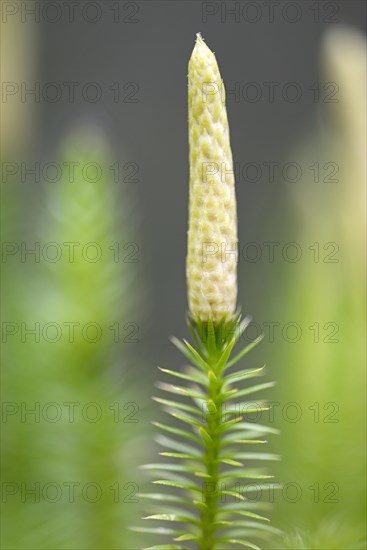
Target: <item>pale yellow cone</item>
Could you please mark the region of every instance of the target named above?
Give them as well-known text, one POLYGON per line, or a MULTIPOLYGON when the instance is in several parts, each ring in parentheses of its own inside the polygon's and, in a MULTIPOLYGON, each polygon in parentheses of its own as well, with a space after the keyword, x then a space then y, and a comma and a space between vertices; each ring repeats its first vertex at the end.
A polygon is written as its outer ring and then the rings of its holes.
POLYGON ((186 269, 189 309, 194 320, 219 322, 224 316, 228 319, 233 315, 236 308, 237 288, 237 224, 233 166, 225 101, 225 91, 214 53, 207 47, 199 34, 189 63, 188 88, 189 107, 190 186, 189 211, 188 250, 186 269))

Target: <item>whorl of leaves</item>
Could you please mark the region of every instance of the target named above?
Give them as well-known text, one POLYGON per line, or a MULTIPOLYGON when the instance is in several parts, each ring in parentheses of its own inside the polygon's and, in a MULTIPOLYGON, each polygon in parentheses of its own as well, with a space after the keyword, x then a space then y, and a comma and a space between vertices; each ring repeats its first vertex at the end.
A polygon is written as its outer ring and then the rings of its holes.
POLYGON ((249 381, 262 375, 264 368, 234 369, 242 359, 262 338, 257 339, 232 356, 233 349, 249 324, 249 317, 242 320, 238 314, 230 321, 223 321, 216 325, 212 322, 198 324, 188 319, 188 324, 195 345, 173 338, 172 341, 190 363, 183 371, 159 369, 176 380, 172 383, 159 383, 159 387, 164 393, 164 397, 154 397, 168 416, 165 423, 154 423, 161 433, 157 441, 165 450, 159 454, 164 458, 160 463, 146 464, 143 468, 154 474, 156 491, 139 495, 149 501, 154 512, 146 517, 153 525, 133 528, 159 538, 168 537, 168 543, 158 542, 148 550, 177 550, 183 548, 198 548, 202 550, 236 547, 259 548, 253 541, 261 540, 279 533, 261 513, 270 505, 266 502, 248 498, 253 492, 278 487, 259 464, 280 458, 276 455, 256 450, 267 443, 266 436, 276 433, 275 429, 250 421, 246 416, 255 413, 261 414, 269 409, 263 401, 248 401, 256 394, 273 386, 273 382, 264 382, 251 385, 249 381))

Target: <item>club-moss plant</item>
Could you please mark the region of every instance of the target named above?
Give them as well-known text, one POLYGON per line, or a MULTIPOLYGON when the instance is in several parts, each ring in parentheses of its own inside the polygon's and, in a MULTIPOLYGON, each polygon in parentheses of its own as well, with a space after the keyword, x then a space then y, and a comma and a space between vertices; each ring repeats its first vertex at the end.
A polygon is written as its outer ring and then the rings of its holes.
POLYGON ((160 454, 169 459, 165 462, 145 465, 145 469, 152 471, 159 477, 154 483, 166 491, 140 495, 165 507, 162 513, 146 516, 148 520, 167 522, 168 527, 145 528, 146 533, 171 537, 171 543, 152 546, 150 550, 188 548, 188 544, 203 550, 234 547, 259 548, 251 540, 263 538, 278 531, 269 525, 267 518, 256 513, 263 505, 243 496, 246 479, 259 487, 273 477, 265 474, 262 469, 247 466, 251 461, 276 459, 275 455, 247 451, 267 443, 265 437, 275 430, 248 421, 246 413, 268 410, 262 403, 246 402, 248 396, 270 387, 272 383, 263 383, 250 387, 246 385, 247 381, 262 374, 262 368, 232 370, 258 342, 258 338, 232 357, 232 351, 249 323, 249 318, 242 319, 236 307, 237 291, 236 258, 237 238, 237 219, 233 167, 225 102, 225 92, 215 57, 199 34, 189 65, 189 114, 190 186, 187 279, 189 310, 187 322, 193 339, 193 346, 187 341, 171 340, 190 363, 183 372, 160 369, 166 374, 184 381, 185 385, 163 383, 158 386, 174 398, 155 398, 174 423, 155 423, 165 433, 157 441, 168 449, 160 454), (175 427, 178 420, 183 426, 175 427))

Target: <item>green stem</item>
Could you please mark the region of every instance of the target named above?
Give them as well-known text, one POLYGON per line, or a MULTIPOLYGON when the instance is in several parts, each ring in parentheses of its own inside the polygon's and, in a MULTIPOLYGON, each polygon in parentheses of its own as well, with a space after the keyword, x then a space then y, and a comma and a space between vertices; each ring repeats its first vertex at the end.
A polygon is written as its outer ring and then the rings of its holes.
POLYGON ((201 527, 202 535, 199 545, 199 550, 213 550, 215 543, 215 533, 216 529, 215 525, 217 513, 217 503, 219 496, 218 484, 219 474, 219 466, 220 436, 218 430, 221 420, 221 388, 222 384, 221 380, 217 378, 218 374, 215 371, 215 360, 210 365, 211 371, 208 371, 208 403, 213 404, 208 409, 206 430, 210 437, 205 446, 205 461, 207 477, 203 483, 203 499, 206 505, 205 509, 202 513, 201 519, 202 523, 201 527), (217 376, 209 376, 210 372, 217 376))

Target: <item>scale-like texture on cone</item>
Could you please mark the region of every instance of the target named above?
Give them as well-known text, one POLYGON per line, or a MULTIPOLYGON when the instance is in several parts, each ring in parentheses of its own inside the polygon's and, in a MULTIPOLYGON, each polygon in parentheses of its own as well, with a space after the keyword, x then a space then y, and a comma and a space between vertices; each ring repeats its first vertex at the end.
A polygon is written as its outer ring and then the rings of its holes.
POLYGON ((189 135, 190 157, 190 185, 188 250, 186 270, 190 313, 194 319, 204 321, 211 319, 217 323, 225 316, 229 319, 235 311, 237 294, 237 226, 233 166, 225 101, 225 91, 214 54, 206 45, 199 34, 189 64, 189 135))

